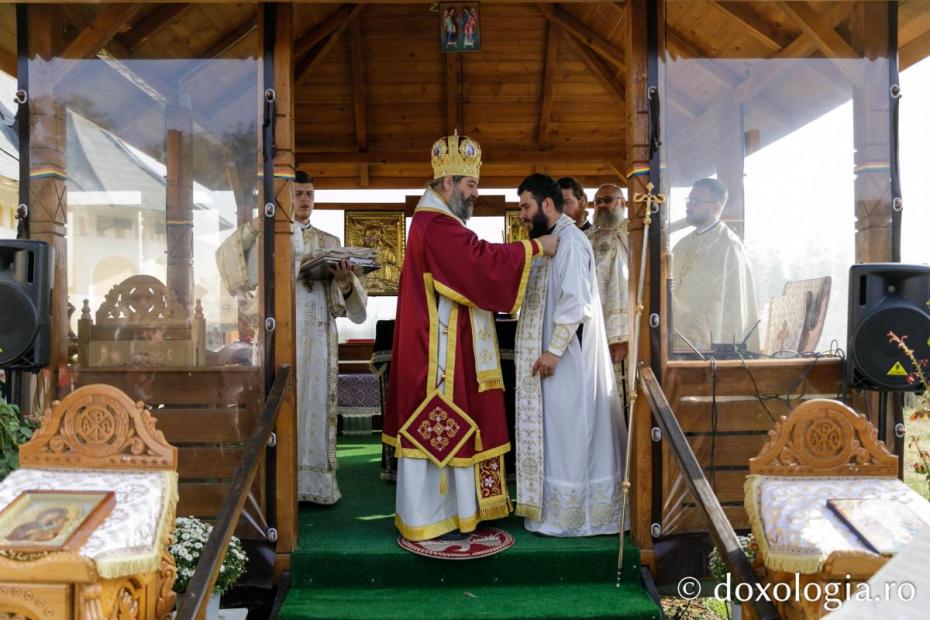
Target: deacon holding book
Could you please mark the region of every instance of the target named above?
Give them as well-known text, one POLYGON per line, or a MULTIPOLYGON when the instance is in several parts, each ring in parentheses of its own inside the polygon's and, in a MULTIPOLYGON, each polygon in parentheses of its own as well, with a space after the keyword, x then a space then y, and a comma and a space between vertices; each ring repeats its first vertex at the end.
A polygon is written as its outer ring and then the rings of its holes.
MULTIPOLYGON (((343 260, 329 270, 332 279, 309 280, 299 277, 295 288, 296 326, 298 449, 298 500, 324 504, 335 504, 341 497, 336 478, 336 449, 338 350, 336 318, 346 316, 354 323, 362 323, 366 318, 367 294, 362 284, 353 272, 348 260, 343 260)), ((261 217, 241 227, 221 245, 216 254, 219 267, 231 294, 252 290, 257 286, 257 257, 260 246, 256 241, 260 235, 261 217)), ((304 172, 297 171, 293 185, 294 199, 293 246, 295 263, 298 268, 307 256, 319 250, 340 248, 340 239, 313 226, 309 221, 314 205, 314 187, 312 178, 304 172)))
POLYGON ((539 173, 527 177, 519 186, 520 217, 530 228, 530 239, 553 234, 561 239, 557 256, 534 263, 516 332, 515 353, 516 375, 517 515, 524 517, 527 530, 553 536, 586 536, 619 532, 623 448, 626 436, 621 402, 613 371, 599 295, 595 256, 587 237, 562 210, 562 190, 553 178, 539 173))
POLYGON ((404 538, 416 541, 442 536, 459 537, 476 529, 478 522, 508 516, 511 506, 505 481, 503 456, 510 449, 493 312, 513 313, 520 307, 534 257, 555 254, 558 240, 549 234, 530 241, 501 244, 484 242, 465 226, 477 199, 481 151, 476 141, 456 134, 436 141, 431 151, 434 176, 414 212, 400 278, 383 441, 393 448, 398 459, 395 524, 404 538))

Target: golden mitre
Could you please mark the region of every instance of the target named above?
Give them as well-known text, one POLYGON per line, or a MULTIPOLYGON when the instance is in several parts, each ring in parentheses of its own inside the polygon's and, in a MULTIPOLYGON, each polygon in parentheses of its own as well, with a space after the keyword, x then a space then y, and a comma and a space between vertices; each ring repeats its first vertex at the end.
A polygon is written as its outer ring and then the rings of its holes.
POLYGON ((468 176, 478 179, 481 165, 481 148, 477 142, 465 136, 458 136, 457 132, 454 134, 438 140, 434 143, 431 152, 431 161, 435 179, 445 176, 468 176))

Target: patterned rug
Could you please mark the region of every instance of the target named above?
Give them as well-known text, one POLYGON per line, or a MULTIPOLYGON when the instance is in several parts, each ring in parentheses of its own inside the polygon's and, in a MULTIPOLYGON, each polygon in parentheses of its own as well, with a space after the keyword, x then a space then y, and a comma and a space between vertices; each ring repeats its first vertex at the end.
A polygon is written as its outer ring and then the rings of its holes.
POLYGON ((492 527, 482 527, 471 533, 468 539, 443 541, 439 540, 411 541, 398 536, 398 543, 402 548, 415 554, 437 559, 450 560, 470 560, 497 554, 513 545, 514 537, 505 531, 492 527))

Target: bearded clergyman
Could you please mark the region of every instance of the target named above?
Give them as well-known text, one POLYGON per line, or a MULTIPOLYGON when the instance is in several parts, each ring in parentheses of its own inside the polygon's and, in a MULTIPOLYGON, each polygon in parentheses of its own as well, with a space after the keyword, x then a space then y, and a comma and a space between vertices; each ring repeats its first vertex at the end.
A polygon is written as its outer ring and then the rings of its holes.
POLYGON ((398 456, 395 525, 405 539, 417 541, 440 537, 460 537, 475 530, 478 522, 510 515, 511 504, 505 481, 503 456, 510 448, 503 396, 503 383, 492 312, 515 313, 521 306, 534 257, 555 254, 557 239, 548 234, 531 241, 497 244, 482 241, 464 225, 471 216, 478 193, 481 151, 477 141, 453 134, 436 142, 431 151, 434 176, 418 204, 411 222, 400 280, 386 410, 382 439, 398 456))
POLYGON ((629 317, 629 275, 628 266, 630 254, 626 222, 624 217, 625 203, 620 186, 612 184, 604 184, 598 188, 594 200, 595 209, 594 224, 585 230, 594 251, 598 286, 603 311, 605 330, 613 364, 618 364, 625 358, 628 351, 629 317))
POLYGON ((527 530, 554 536, 586 536, 619 532, 623 448, 626 436, 622 407, 610 359, 600 303, 593 250, 585 235, 563 211, 561 187, 550 176, 535 174, 525 179, 518 189, 521 219, 529 226, 531 240, 552 234, 561 239, 556 257, 537 261, 533 266, 516 333, 516 375, 517 515, 524 517, 527 530))
POLYGON ((687 221, 695 230, 677 242, 673 249, 673 287, 672 304, 673 350, 711 350, 714 343, 745 343, 749 351, 759 351, 755 295, 751 268, 741 239, 720 219, 728 198, 728 187, 716 179, 706 178, 695 182, 687 201, 686 213, 687 221))

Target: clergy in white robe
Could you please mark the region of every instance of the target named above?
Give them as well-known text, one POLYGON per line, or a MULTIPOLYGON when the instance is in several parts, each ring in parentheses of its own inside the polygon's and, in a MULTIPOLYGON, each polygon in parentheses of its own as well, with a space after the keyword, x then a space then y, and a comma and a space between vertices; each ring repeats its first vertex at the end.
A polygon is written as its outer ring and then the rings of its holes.
POLYGON ((623 216, 625 205, 620 187, 613 184, 606 184, 598 188, 594 201, 595 207, 594 224, 584 231, 591 243, 595 258, 598 289, 601 301, 606 335, 613 363, 618 364, 627 355, 630 317, 629 312, 629 246, 627 230, 627 221, 623 216))
MULTIPOLYGON (((309 282, 298 279, 295 288, 296 371, 298 439, 298 500, 332 505, 342 497, 336 479, 336 454, 338 352, 337 317, 346 316, 355 323, 363 323, 366 317, 367 294, 360 280, 344 265, 340 265, 333 280, 309 282)), ((220 246, 217 252, 217 260, 230 292, 234 294, 254 289, 258 282, 257 265, 260 218, 242 226, 220 246)), ((296 273, 303 257, 319 249, 340 247, 339 239, 311 225, 310 220, 314 200, 312 178, 299 171, 294 183, 294 199, 293 248, 296 273)))
POLYGON ((728 190, 724 184, 714 179, 702 179, 694 184, 687 205, 687 222, 696 229, 675 244, 673 251, 673 285, 672 305, 673 351, 710 350, 713 343, 742 343, 745 339, 748 350, 759 351, 759 331, 756 327, 757 315, 752 272, 742 241, 719 219, 728 198, 728 190))
POLYGON ((586 536, 619 532, 623 449, 627 438, 622 409, 608 349, 597 283, 595 261, 590 243, 570 218, 561 213, 562 196, 557 184, 549 176, 536 174, 527 178, 520 187, 521 219, 531 225, 531 238, 549 232, 559 237, 559 252, 551 259, 541 259, 533 265, 516 334, 516 377, 517 515, 525 517, 525 525, 528 530, 552 536, 586 536))

